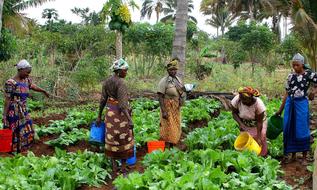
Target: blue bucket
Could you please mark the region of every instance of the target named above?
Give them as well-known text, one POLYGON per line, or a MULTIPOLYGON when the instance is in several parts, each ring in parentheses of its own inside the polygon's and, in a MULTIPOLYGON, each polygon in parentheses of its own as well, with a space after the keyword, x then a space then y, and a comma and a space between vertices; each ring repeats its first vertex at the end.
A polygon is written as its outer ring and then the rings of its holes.
POLYGON ((106 126, 104 122, 101 122, 99 126, 95 123, 97 122, 93 122, 90 127, 90 136, 89 141, 91 144, 98 145, 104 145, 105 143, 105 131, 106 126))
POLYGON ((129 166, 132 165, 136 164, 137 160, 136 155, 136 145, 134 145, 134 156, 128 159, 127 160, 126 162, 129 166))

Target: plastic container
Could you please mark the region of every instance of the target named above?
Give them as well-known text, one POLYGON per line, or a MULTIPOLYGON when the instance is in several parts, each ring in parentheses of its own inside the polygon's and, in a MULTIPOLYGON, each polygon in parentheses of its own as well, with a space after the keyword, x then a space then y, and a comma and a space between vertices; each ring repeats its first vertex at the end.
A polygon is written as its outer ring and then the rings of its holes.
POLYGON ((151 141, 147 142, 148 149, 148 153, 150 153, 156 150, 157 150, 161 149, 159 150, 164 151, 165 147, 165 141, 151 141))
POLYGON ((283 118, 279 116, 273 115, 275 116, 270 117, 268 121, 267 135, 267 139, 268 138, 272 140, 276 139, 281 133, 283 130, 283 118))
POLYGON ((90 130, 90 134, 89 143, 96 145, 104 145, 105 143, 105 135, 106 127, 104 122, 101 122, 99 126, 94 122, 93 122, 90 127, 91 127, 90 130))
POLYGON ((136 153, 136 145, 134 145, 134 156, 128 159, 127 160, 126 162, 129 166, 132 165, 136 164, 137 160, 136 153))
POLYGON ((0 131, 0 152, 11 152, 12 150, 12 130, 10 129, 3 129, 1 130, 0 131))
POLYGON ((240 134, 235 141, 234 145, 235 149, 240 151, 247 150, 255 152, 258 156, 261 152, 261 148, 257 142, 254 139, 248 132, 241 132, 240 134))

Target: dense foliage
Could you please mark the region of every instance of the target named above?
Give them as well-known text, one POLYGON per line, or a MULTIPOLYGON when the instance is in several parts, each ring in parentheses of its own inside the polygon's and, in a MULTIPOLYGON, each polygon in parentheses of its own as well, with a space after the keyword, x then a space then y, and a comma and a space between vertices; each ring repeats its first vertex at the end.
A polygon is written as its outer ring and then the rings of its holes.
POLYGON ((0 178, 0 189, 65 189, 72 190, 77 188, 83 184, 86 184, 94 186, 99 186, 105 183, 105 179, 111 178, 109 169, 103 169, 106 168, 110 168, 110 162, 105 158, 104 154, 98 154, 86 151, 84 152, 70 153, 57 149, 54 156, 47 156, 37 157, 31 152, 26 156, 18 155, 12 158, 4 158, 0 157, 0 167, 1 171, 0 178))
POLYGON ((146 156, 143 163, 147 168, 143 174, 137 173, 131 173, 126 178, 121 176, 116 179, 114 183, 118 189, 192 189, 251 189, 264 189, 269 187, 273 189, 292 189, 288 186, 283 182, 278 180, 278 176, 281 174, 279 162, 269 158, 265 159, 257 156, 253 153, 247 152, 242 153, 228 150, 224 151, 219 151, 210 149, 204 150, 197 150, 189 152, 184 152, 175 149, 162 152, 155 152, 146 156))

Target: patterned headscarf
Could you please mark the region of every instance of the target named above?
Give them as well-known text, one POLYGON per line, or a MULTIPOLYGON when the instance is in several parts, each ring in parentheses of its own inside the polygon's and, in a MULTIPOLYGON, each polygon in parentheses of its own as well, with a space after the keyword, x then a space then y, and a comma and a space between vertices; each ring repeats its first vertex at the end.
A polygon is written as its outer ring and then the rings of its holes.
POLYGON ((258 90, 251 87, 240 87, 238 90, 239 94, 242 94, 247 97, 257 97, 261 96, 260 92, 258 90))
POLYGON ((179 61, 176 59, 175 59, 171 61, 167 64, 167 70, 174 69, 178 69, 178 65, 179 61))
POLYGON ((17 64, 15 65, 17 69, 17 70, 29 68, 33 68, 32 67, 28 61, 24 59, 22 60, 17 64))
POLYGON ((111 65, 111 69, 112 71, 123 70, 128 69, 129 67, 128 63, 123 59, 121 58, 118 60, 114 61, 112 67, 111 65))

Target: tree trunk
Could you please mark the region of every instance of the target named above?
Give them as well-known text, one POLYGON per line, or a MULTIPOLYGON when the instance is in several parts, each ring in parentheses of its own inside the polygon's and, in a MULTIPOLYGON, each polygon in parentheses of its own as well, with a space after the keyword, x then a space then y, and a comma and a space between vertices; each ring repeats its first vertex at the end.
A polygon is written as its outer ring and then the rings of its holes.
POLYGON ((249 13, 250 19, 251 21, 255 21, 254 12, 253 8, 253 4, 251 3, 250 2, 248 9, 249 7, 249 13))
POLYGON ((222 33, 221 36, 222 34, 221 38, 224 38, 225 26, 221 26, 221 31, 222 33))
POLYGON ((156 11, 156 20, 157 18, 156 23, 160 22, 159 21, 160 17, 160 12, 158 11, 156 11))
POLYGON ((4 0, 0 0, 0 38, 1 40, 1 35, 2 33, 1 34, 2 24, 2 16, 3 8, 4 0))
POLYGON ((217 39, 219 36, 219 27, 217 27, 217 39))
POLYGON ((179 75, 182 79, 184 76, 185 72, 186 52, 186 37, 187 31, 188 11, 188 0, 177 0, 177 7, 175 23, 175 30, 173 44, 172 56, 173 58, 177 58, 180 60, 179 71, 179 75))
POLYGON ((287 23, 287 17, 284 17, 284 37, 288 36, 287 35, 288 28, 287 23))
POLYGON ((120 31, 116 31, 116 59, 118 59, 122 58, 122 33, 120 31))

